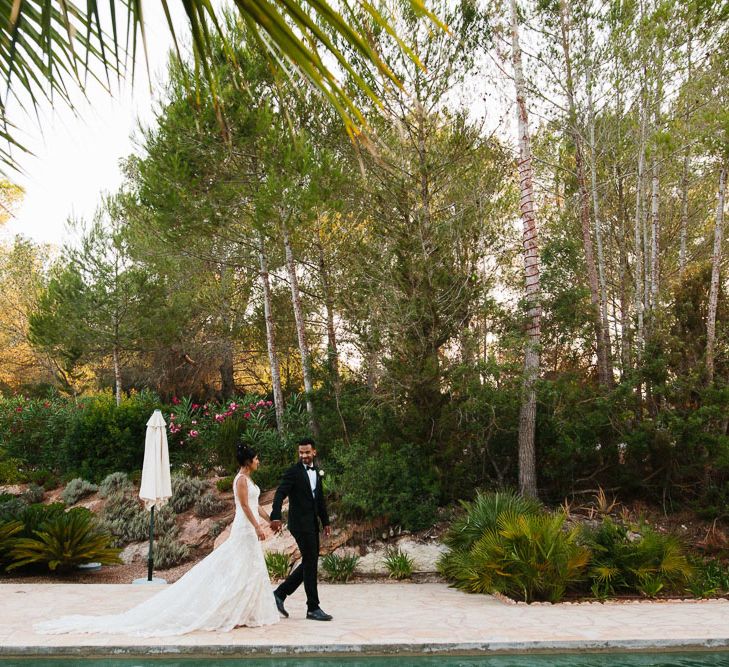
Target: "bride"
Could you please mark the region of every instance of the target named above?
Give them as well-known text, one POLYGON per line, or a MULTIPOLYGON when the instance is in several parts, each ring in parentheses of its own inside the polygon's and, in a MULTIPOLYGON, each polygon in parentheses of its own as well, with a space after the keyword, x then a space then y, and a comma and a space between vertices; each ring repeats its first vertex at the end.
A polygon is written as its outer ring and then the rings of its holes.
POLYGON ((228 539, 175 583, 142 603, 120 614, 101 616, 74 615, 37 624, 34 629, 43 634, 88 633, 122 634, 136 636, 164 636, 179 635, 198 630, 227 632, 237 626, 253 627, 277 623, 279 618, 260 542, 266 536, 256 517, 256 512, 267 522, 271 520, 258 505, 260 490, 249 477, 260 465, 256 451, 239 443, 236 454, 240 469, 234 481, 235 516, 228 539))

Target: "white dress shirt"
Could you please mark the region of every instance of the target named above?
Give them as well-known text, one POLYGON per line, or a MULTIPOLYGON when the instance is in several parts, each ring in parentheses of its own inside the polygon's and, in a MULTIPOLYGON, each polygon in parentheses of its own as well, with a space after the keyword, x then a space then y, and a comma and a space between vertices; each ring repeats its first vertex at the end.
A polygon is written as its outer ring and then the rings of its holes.
POLYGON ((315 469, 306 469, 307 474, 310 482, 311 487, 312 495, 315 495, 315 491, 316 487, 317 479, 316 480, 317 475, 315 469))

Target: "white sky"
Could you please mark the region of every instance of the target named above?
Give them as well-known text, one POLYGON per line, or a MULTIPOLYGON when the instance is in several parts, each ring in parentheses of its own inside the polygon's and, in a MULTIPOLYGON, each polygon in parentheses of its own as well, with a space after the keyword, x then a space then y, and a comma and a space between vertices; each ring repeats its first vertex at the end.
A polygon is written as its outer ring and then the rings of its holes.
MULTIPOLYGON (((119 160, 134 151, 132 136, 137 130, 139 122, 148 126, 153 118, 153 90, 159 90, 166 68, 167 54, 173 44, 159 3, 145 3, 149 64, 153 86, 149 85, 143 54, 140 44, 134 84, 130 80, 122 81, 120 87, 112 96, 100 86, 89 87, 87 102, 80 94, 76 114, 59 104, 54 110, 48 102, 41 107, 39 118, 17 114, 12 118, 19 124, 21 142, 33 151, 33 156, 21 156, 19 161, 25 173, 13 176, 12 180, 25 189, 25 197, 14 218, 6 224, 2 235, 6 237, 21 234, 39 242, 47 242, 59 245, 71 237, 65 226, 69 217, 91 219, 103 192, 113 192, 121 183, 119 160)), ((181 25, 185 18, 180 8, 180 15, 175 17, 175 25, 181 25)), ((181 3, 169 3, 174 6, 181 7, 181 3)))

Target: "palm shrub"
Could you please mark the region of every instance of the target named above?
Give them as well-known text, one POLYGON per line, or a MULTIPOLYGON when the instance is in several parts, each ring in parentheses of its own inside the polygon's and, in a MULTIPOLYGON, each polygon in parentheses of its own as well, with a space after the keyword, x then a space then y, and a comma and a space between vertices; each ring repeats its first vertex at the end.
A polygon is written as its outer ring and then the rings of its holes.
POLYGON ((346 583, 353 575, 360 557, 354 554, 342 556, 334 553, 328 553, 322 560, 322 567, 330 581, 346 583))
POLYGON ((98 486, 81 478, 74 478, 65 487, 61 495, 63 502, 67 505, 74 505, 82 498, 99 490, 98 486))
POLYGON ((590 559, 590 550, 579 544, 579 529, 564 530, 565 516, 561 513, 519 514, 513 511, 505 511, 498 515, 496 527, 486 530, 480 539, 468 550, 458 550, 439 563, 439 569, 460 589, 477 593, 489 593, 498 592, 523 601, 547 600, 553 602, 560 600, 568 588, 583 579, 590 559))
POLYGON ((207 485, 202 479, 175 474, 171 477, 172 496, 169 502, 169 506, 178 514, 184 512, 194 505, 202 496, 207 489, 207 485))
POLYGON ((522 496, 511 490, 506 489, 487 493, 477 492, 476 498, 472 502, 460 501, 465 513, 453 522, 443 538, 444 544, 452 550, 468 550, 483 536, 485 532, 496 528, 499 515, 505 512, 509 512, 520 515, 535 515, 543 511, 542 505, 535 499, 522 496))
POLYGON ((45 522, 40 530, 36 530, 33 537, 19 538, 14 542, 10 551, 12 562, 6 569, 11 570, 30 565, 46 565, 51 571, 65 572, 80 564, 91 562, 97 562, 108 565, 121 563, 118 550, 110 545, 111 538, 107 533, 99 531, 92 512, 83 508, 74 508, 45 522))
POLYGON ((7 564, 7 556, 14 543, 14 538, 23 530, 23 525, 20 521, 14 520, 0 523, 0 569, 4 569, 7 564))
POLYGON ((453 521, 443 538, 443 542, 450 550, 440 558, 439 569, 446 574, 449 570, 451 561, 457 561, 461 563, 465 554, 482 538, 487 531, 496 530, 499 516, 506 511, 516 515, 536 515, 544 511, 542 505, 535 499, 524 497, 509 489, 488 492, 477 492, 475 499, 470 502, 461 500, 461 505, 464 511, 462 515, 453 521))
POLYGON ((16 517, 23 525, 21 537, 31 538, 38 530, 43 530, 46 524, 54 521, 65 513, 65 507, 63 503, 54 503, 46 505, 39 503, 23 507, 16 517))
POLYGON ((607 517, 596 528, 582 528, 582 541, 593 554, 588 574, 592 593, 596 597, 605 597, 619 593, 639 593, 647 597, 654 597, 665 588, 674 589, 686 583, 692 574, 692 568, 677 537, 670 534, 662 534, 645 525, 638 526, 635 533, 627 526, 607 517))

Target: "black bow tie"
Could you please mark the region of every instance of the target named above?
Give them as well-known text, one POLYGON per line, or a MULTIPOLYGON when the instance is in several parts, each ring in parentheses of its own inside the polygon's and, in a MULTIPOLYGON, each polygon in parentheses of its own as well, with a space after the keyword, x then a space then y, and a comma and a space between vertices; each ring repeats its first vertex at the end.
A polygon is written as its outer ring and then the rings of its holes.
POLYGON ((305 466, 305 469, 308 470, 314 470, 314 466, 305 466))

